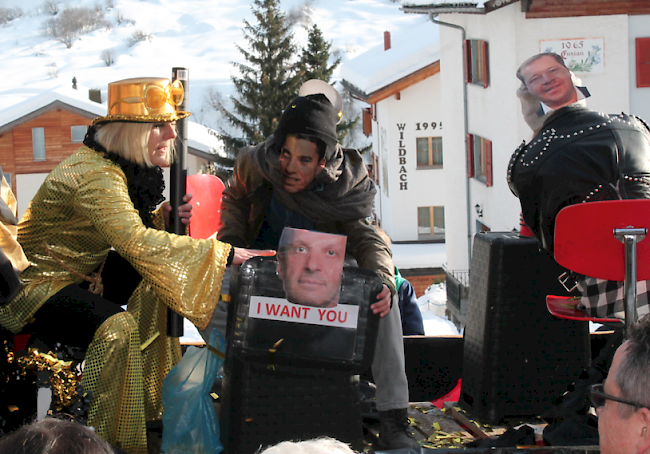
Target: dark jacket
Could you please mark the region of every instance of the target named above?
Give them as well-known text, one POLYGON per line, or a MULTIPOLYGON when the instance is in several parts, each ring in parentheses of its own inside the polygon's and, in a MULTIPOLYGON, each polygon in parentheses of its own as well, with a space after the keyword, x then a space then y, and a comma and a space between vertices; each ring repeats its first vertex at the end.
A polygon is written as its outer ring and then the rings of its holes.
POLYGON ((512 157, 508 167, 508 180, 511 190, 520 200, 524 221, 547 251, 553 251, 554 222, 559 211, 567 205, 588 201, 619 199, 650 198, 650 132, 647 125, 640 119, 625 114, 609 115, 598 113, 580 106, 573 105, 559 109, 551 115, 537 135, 527 144, 522 144, 512 157))
POLYGON ((425 335, 422 314, 419 308, 415 291, 412 285, 408 280, 404 279, 398 289, 400 316, 401 314, 403 335, 425 335))
MULTIPOLYGON (((270 205, 273 188, 271 184, 263 178, 250 157, 256 147, 250 147, 241 150, 238 155, 232 176, 226 183, 222 201, 221 226, 218 233, 218 239, 237 247, 250 247, 259 235, 270 205)), ((392 296, 396 293, 393 269, 392 255, 389 248, 366 219, 346 220, 333 219, 326 223, 315 223, 315 229, 322 232, 346 235, 348 240, 346 249, 355 259, 359 266, 375 271, 391 291, 392 296)), ((352 154, 352 150, 347 151, 343 152, 352 154)), ((257 147, 264 146, 260 143, 257 147)))

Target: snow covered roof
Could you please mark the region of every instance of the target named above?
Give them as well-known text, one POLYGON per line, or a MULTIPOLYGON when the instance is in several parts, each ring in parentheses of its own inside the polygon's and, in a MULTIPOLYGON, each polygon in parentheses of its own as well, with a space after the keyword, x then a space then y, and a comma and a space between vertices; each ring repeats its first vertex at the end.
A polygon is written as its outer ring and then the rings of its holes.
POLYGON ((428 243, 406 244, 392 243, 391 248, 393 256, 393 261, 396 267, 400 269, 427 268, 441 268, 443 264, 447 262, 446 255, 446 243, 428 243))
POLYGON ((489 0, 481 0, 471 1, 467 0, 463 1, 439 0, 401 0, 401 10, 407 13, 426 13, 433 12, 437 14, 444 13, 452 13, 456 12, 465 13, 474 13, 481 14, 485 13, 485 3, 489 0))
POLYGON ((340 75, 343 80, 365 94, 370 94, 379 90, 394 82, 403 78, 433 63, 440 60, 440 53, 438 27, 427 19, 410 28, 408 32, 391 37, 391 48, 384 51, 384 45, 377 46, 358 56, 346 62, 341 66, 340 75))
POLYGON ((92 118, 106 114, 106 106, 92 101, 89 98, 87 89, 77 90, 70 87, 62 87, 58 87, 49 89, 42 89, 20 88, 4 92, 0 92, 0 97, 3 108, 0 111, 0 129, 4 129, 20 119, 48 106, 54 103, 64 104, 77 111, 78 114, 92 118))
MULTIPOLYGON (((37 89, 26 87, 0 92, 0 102, 3 107, 0 110, 0 131, 12 128, 17 123, 37 112, 50 106, 61 106, 69 109, 80 115, 90 118, 106 115, 107 107, 105 103, 100 104, 90 100, 88 88, 82 87, 75 89, 65 86, 56 86, 46 89, 37 89)), ((188 147, 209 154, 217 154, 226 157, 224 143, 218 137, 216 131, 189 120, 188 126, 189 132, 188 147)), ((102 93, 102 99, 106 99, 106 93, 102 93)))
POLYGON ((188 123, 188 148, 193 148, 205 153, 217 155, 222 157, 226 157, 225 145, 222 140, 218 138, 216 131, 204 126, 190 120, 188 123))

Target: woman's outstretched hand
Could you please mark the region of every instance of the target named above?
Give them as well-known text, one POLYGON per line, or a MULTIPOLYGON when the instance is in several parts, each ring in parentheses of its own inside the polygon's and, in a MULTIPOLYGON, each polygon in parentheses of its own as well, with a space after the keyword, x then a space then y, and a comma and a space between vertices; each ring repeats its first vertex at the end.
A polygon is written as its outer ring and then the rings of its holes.
POLYGON ((234 265, 240 265, 250 258, 257 256, 274 256, 277 252, 273 250, 261 250, 247 249, 234 247, 234 255, 232 263, 234 265))

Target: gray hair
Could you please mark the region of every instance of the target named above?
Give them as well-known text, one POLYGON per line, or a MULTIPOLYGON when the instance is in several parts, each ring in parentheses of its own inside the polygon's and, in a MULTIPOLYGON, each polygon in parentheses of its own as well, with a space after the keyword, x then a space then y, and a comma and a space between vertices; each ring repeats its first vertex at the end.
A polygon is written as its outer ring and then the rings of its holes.
POLYGON ((516 73, 516 77, 523 83, 525 84, 524 78, 522 74, 522 70, 532 63, 540 58, 547 56, 552 58, 556 60, 560 64, 566 68, 566 64, 561 56, 553 52, 542 52, 531 57, 524 61, 519 67, 516 73))
POLYGON ((347 444, 332 438, 326 437, 316 439, 296 442, 290 441, 285 441, 261 451, 259 454, 356 454, 347 444))
MULTIPOLYGON (((650 313, 638 320, 627 334, 629 339, 619 348, 627 348, 613 379, 620 390, 622 398, 650 408, 650 313)), ((637 408, 629 405, 622 404, 618 405, 620 418, 627 418, 636 412, 637 408)))
POLYGON ((0 451, 4 454, 114 454, 112 447, 95 433, 93 429, 76 423, 48 417, 42 420, 23 426, 16 431, 0 439, 0 451))

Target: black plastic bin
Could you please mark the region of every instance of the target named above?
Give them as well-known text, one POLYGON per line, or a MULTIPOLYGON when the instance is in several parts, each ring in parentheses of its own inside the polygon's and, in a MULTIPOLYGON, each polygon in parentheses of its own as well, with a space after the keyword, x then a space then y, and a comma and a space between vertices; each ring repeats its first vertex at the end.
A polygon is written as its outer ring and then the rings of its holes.
POLYGON ((353 327, 328 326, 260 317, 258 313, 266 311, 265 304, 275 304, 273 298, 284 299, 282 283, 276 274, 275 261, 267 258, 254 258, 245 263, 231 284, 232 305, 229 312, 228 337, 222 394, 221 421, 221 440, 228 454, 252 454, 260 448, 286 440, 303 440, 321 436, 330 436, 352 444, 357 450, 362 447, 363 436, 359 406, 359 391, 356 376, 371 364, 374 353, 379 317, 369 310, 370 303, 374 302, 383 285, 375 273, 361 268, 344 267, 340 298, 337 308, 348 308, 358 315, 353 327))
POLYGON ((477 233, 474 240, 470 272, 469 306, 464 336, 463 373, 460 407, 479 421, 492 424, 511 417, 534 417, 552 407, 555 401, 590 363, 590 349, 588 323, 558 319, 548 313, 545 301, 547 295, 569 295, 556 278, 564 271, 547 253, 540 250, 536 239, 508 232, 477 233))

